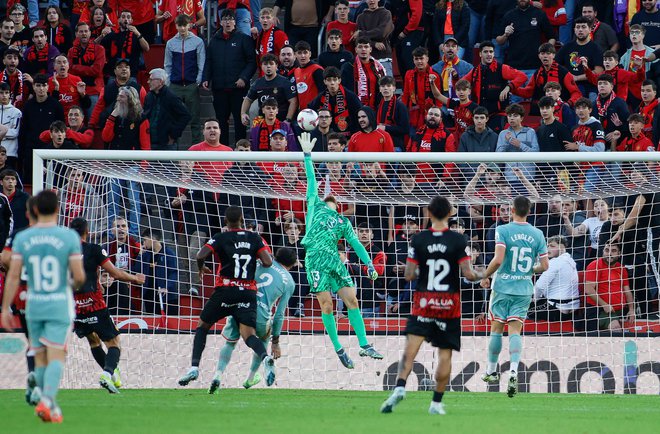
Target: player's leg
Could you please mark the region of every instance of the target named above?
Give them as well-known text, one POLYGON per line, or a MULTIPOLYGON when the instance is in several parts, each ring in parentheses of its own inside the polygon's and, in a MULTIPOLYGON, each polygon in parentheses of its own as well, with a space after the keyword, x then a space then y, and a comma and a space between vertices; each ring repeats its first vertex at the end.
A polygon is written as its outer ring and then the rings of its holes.
MULTIPOLYGON (((258 314, 257 321, 256 334, 263 343, 265 348, 268 349, 268 345, 270 341, 271 327, 271 322, 270 318, 266 319, 259 315, 258 314)), ((248 389, 254 386, 260 382, 261 377, 258 373, 258 370, 261 365, 261 361, 255 353, 252 358, 252 359, 248 376, 243 384, 244 388, 248 389)), ((272 358, 276 359, 277 357, 274 353, 272 358)))
POLYGON ((513 320, 508 323, 509 342, 510 364, 510 376, 507 391, 508 396, 512 397, 517 393, 518 387, 518 381, 517 377, 518 373, 518 368, 521 356, 522 348, 522 341, 521 332, 523 324, 520 320, 513 320))
POLYGON ((209 394, 215 394, 220 387, 222 376, 231 359, 234 350, 238 340, 240 337, 239 328, 237 323, 233 317, 228 317, 225 326, 222 331, 222 336, 225 340, 225 343, 220 350, 219 357, 216 369, 216 373, 208 390, 209 394))
POLYGON ((361 348, 359 354, 359 355, 363 357, 367 356, 376 359, 383 359, 383 355, 374 349, 372 345, 368 343, 366 335, 366 329, 362 315, 360 311, 356 294, 356 290, 354 286, 343 286, 338 292, 338 294, 344 302, 347 308, 348 316, 349 321, 357 336, 361 348))
POLYGON ((407 379, 412 370, 415 358, 421 346, 425 339, 425 337, 411 334, 407 334, 406 339, 406 345, 401 359, 398 366, 398 372, 396 381, 396 385, 392 393, 382 405, 381 410, 382 413, 390 413, 399 402, 405 398, 405 387, 407 379))
POLYGON ((247 345, 253 350, 255 354, 263 364, 265 372, 266 382, 267 386, 271 386, 275 381, 274 359, 270 356, 268 354, 263 342, 256 336, 256 332, 254 326, 248 322, 248 324, 243 323, 244 319, 239 319, 240 331, 241 336, 247 345))
POLYGON ((327 290, 319 292, 314 292, 322 312, 322 321, 325 329, 333 345, 333 347, 344 367, 350 369, 354 369, 354 364, 342 346, 339 340, 336 322, 333 310, 333 299, 330 291, 327 290))
POLYGON ((46 349, 42 342, 38 339, 43 333, 45 323, 42 321, 34 321, 26 320, 26 325, 28 332, 30 349, 34 354, 34 360, 35 364, 34 375, 35 384, 30 397, 29 404, 35 406, 41 401, 41 392, 43 389, 45 371, 47 364, 46 349))
POLYGON ((25 336, 28 342, 28 347, 26 351, 26 361, 28 372, 26 379, 26 387, 25 398, 27 403, 30 404, 33 391, 37 384, 36 382, 35 367, 35 356, 34 351, 29 344, 30 341, 26 318, 22 311, 18 311, 17 314, 21 327, 24 331, 25 336))
POLYGON ((38 340, 46 347, 46 355, 47 363, 43 375, 43 380, 42 397, 35 410, 37 414, 43 420, 58 423, 62 422, 62 415, 56 400, 63 371, 66 354, 65 345, 72 325, 72 321, 48 321, 44 323, 43 332, 38 340))
POLYGON ((101 386, 103 387, 111 393, 119 393, 116 381, 113 377, 118 373, 118 365, 121 351, 119 334, 118 335, 108 340, 103 340, 107 349, 107 355, 100 381, 101 386))
POLYGON ((502 335, 507 316, 507 310, 503 298, 493 291, 489 303, 489 314, 491 322, 491 330, 488 348, 488 360, 486 372, 481 378, 488 383, 499 383, 500 375, 497 371, 498 358, 502 348, 502 335))
MULTIPOLYGON (((92 355, 97 364, 102 368, 105 366, 106 357, 106 353, 103 348, 101 340, 96 333, 92 332, 85 336, 89 344, 92 355)), ((78 334, 78 330, 73 330, 77 332, 78 334)))
POLYGON ((430 414, 445 414, 444 406, 443 406, 442 401, 451 373, 451 361, 453 352, 452 349, 442 348, 438 348, 438 355, 439 359, 435 374, 436 387, 433 396, 429 411, 430 414))

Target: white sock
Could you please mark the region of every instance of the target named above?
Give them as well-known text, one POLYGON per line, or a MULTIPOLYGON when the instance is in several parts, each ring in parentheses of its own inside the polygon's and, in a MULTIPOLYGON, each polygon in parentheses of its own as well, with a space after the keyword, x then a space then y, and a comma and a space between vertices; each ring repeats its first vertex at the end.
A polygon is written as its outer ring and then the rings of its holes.
POLYGON ((495 373, 496 371, 497 365, 496 361, 495 363, 488 362, 487 367, 487 371, 485 371, 489 374, 495 373))
POLYGON ((104 370, 103 373, 108 375, 108 376, 112 377, 113 374, 109 372, 104 370))
POLYGON ((510 365, 510 370, 512 374, 517 374, 519 362, 511 362, 510 365))

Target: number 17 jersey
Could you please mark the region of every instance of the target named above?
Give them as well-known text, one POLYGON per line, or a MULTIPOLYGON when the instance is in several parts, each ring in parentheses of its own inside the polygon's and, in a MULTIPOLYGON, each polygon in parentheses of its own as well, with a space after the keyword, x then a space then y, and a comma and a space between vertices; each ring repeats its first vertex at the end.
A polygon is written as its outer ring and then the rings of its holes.
POLYGON ((413 294, 412 315, 427 318, 451 319, 460 317, 460 263, 471 258, 467 253, 467 241, 464 236, 448 229, 441 231, 431 229, 421 231, 412 238, 407 260, 418 265, 419 271, 417 286, 413 294))

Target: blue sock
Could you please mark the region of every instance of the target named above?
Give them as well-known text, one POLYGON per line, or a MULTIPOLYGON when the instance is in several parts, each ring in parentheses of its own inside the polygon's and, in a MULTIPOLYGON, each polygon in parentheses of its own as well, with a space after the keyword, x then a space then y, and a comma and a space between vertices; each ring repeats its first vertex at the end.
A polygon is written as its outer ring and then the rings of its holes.
POLYGON ((490 338, 488 349, 488 364, 487 373, 491 373, 495 372, 498 360, 502 347, 502 333, 491 333, 490 338))
POLYGON ((43 395, 49 398, 53 401, 55 401, 63 371, 63 362, 59 360, 52 360, 48 365, 45 370, 44 376, 44 380, 43 395))
POLYGON ((521 356, 522 346, 522 338, 520 334, 513 334, 509 336, 509 344, 510 362, 511 370, 517 372, 521 356))
POLYGON ((221 348, 217 365, 217 372, 223 373, 231 359, 233 351, 236 345, 236 342, 226 342, 224 346, 221 348))
POLYGON ((35 367, 34 371, 37 384, 37 386, 43 390, 44 384, 44 376, 46 368, 45 366, 40 366, 42 367, 35 367))

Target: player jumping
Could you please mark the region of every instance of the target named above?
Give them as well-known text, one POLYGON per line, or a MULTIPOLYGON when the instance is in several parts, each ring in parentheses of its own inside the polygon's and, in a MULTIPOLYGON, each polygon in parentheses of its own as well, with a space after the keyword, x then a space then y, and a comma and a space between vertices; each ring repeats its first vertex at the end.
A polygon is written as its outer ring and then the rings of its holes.
POLYGON ((345 265, 340 258, 337 245, 341 238, 345 239, 366 266, 366 274, 373 280, 377 279, 378 275, 366 250, 357 237, 349 220, 337 212, 337 203, 335 197, 329 196, 322 200, 320 199, 311 155, 316 139, 310 140, 310 133, 303 132, 298 138, 304 153, 305 169, 307 180, 307 206, 306 223, 307 231, 301 243, 306 250, 305 265, 311 292, 315 294, 322 311, 322 321, 341 363, 348 369, 353 369, 353 363, 339 341, 335 319, 333 313, 333 302, 331 292, 338 294, 348 309, 348 319, 357 336, 360 347, 359 355, 379 359, 384 357, 367 342, 364 321, 358 306, 355 285, 345 265))
MULTIPOLYGON (((285 313, 289 300, 295 289, 295 283, 289 271, 297 262, 296 252, 288 248, 279 248, 276 253, 272 266, 267 268, 258 265, 256 273, 258 292, 256 333, 266 348, 272 336, 272 357, 277 360, 281 355, 279 340, 285 313), (270 315, 277 302, 277 307, 274 316, 270 315)), ((240 335, 238 326, 233 318, 229 318, 221 334, 227 340, 220 351, 216 374, 208 390, 210 394, 214 394, 220 386, 222 375, 230 361, 233 352, 240 335)), ((249 374, 242 386, 247 389, 259 383, 261 377, 257 372, 262 360, 254 354, 249 374)))
POLYGON ((450 376, 452 351, 460 351, 461 324, 460 313, 460 281, 459 270, 467 280, 476 281, 483 278, 483 273, 474 270, 467 252, 467 243, 464 236, 449 230, 448 221, 454 209, 447 199, 438 196, 431 201, 427 208, 433 227, 414 235, 411 241, 405 272, 405 280, 410 281, 418 280, 413 296, 412 313, 407 322, 405 351, 399 364, 395 390, 381 406, 381 413, 390 413, 397 404, 405 398, 405 387, 407 378, 412 370, 415 358, 422 344, 426 340, 438 349, 438 363, 435 374, 436 386, 429 410, 429 414, 445 414, 442 399, 450 376))
POLYGON ((27 277, 28 287, 26 317, 30 338, 30 344, 35 352, 35 374, 37 386, 40 390, 41 399, 35 410, 36 415, 46 422, 61 423, 63 419, 62 413, 56 401, 56 397, 64 366, 66 341, 75 315, 72 292, 69 282, 69 270, 72 275, 74 288, 80 288, 85 281, 85 273, 82 264, 80 237, 69 228, 57 227, 57 211, 59 207, 57 196, 52 190, 44 190, 36 196, 38 220, 36 225, 17 234, 13 242, 13 252, 2 307, 1 325, 6 329, 11 329, 11 316, 10 305, 18 288, 21 273, 24 266, 27 277))
POLYGON ((498 356, 501 350, 504 325, 508 323, 510 363, 510 375, 507 391, 508 397, 513 397, 518 392, 518 381, 517 376, 522 347, 521 331, 533 294, 532 275, 547 270, 549 265, 546 242, 542 232, 526 221, 531 209, 531 201, 523 196, 517 196, 513 202, 512 222, 497 227, 495 237, 496 244, 495 255, 489 264, 485 273, 487 278, 497 271, 492 286, 492 291, 489 304, 489 314, 491 321, 491 333, 488 351, 488 361, 486 373, 482 376, 482 380, 488 383, 499 383, 500 375, 497 371, 498 356), (534 265, 538 257, 539 263, 534 265))
POLYGON ((200 319, 195 334, 192 355, 192 365, 188 372, 178 380, 178 385, 185 386, 199 377, 199 364, 206 342, 208 331, 217 321, 231 315, 239 325, 239 334, 263 363, 266 376, 266 385, 271 386, 275 380, 274 358, 268 355, 265 346, 256 335, 257 293, 255 274, 258 258, 263 267, 271 267, 272 259, 260 235, 243 228, 243 217, 241 209, 235 206, 226 208, 225 221, 228 231, 215 234, 211 240, 201 248, 197 255, 198 267, 201 281, 204 274, 211 271, 205 264, 206 258, 214 252, 220 261, 215 282, 215 291, 205 305, 200 315, 200 319))

